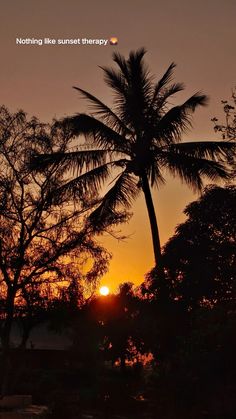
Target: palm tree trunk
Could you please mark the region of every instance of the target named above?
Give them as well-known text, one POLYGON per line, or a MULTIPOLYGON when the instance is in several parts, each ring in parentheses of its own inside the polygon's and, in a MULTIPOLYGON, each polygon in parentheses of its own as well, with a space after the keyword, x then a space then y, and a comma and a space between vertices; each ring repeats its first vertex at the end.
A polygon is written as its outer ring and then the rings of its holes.
POLYGON ((151 229, 153 246, 156 267, 161 267, 161 249, 159 233, 156 215, 153 202, 150 188, 146 174, 143 174, 141 178, 142 180, 142 188, 145 198, 145 200, 148 212, 151 229))
POLYGON ((154 283, 153 281, 154 288, 157 292, 158 289, 158 302, 165 306, 169 300, 170 296, 169 288, 165 278, 164 267, 162 261, 162 257, 160 239, 155 210, 154 207, 150 188, 146 174, 142 174, 142 189, 144 193, 147 208, 149 217, 152 235, 153 247, 154 251, 156 274, 157 274, 154 283))

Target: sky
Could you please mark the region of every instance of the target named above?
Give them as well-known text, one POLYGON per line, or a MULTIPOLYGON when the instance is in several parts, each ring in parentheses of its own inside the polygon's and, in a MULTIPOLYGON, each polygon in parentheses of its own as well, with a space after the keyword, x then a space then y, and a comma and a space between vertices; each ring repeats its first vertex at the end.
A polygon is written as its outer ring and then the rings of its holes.
MULTIPOLYGON (((223 118, 221 100, 230 98, 231 90, 236 84, 235 35, 236 0, 133 0, 101 1, 93 0, 0 0, 0 51, 1 55, 0 80, 1 104, 6 105, 12 112, 22 108, 30 116, 34 115, 46 122, 69 115, 88 110, 86 103, 71 86, 78 86, 94 94, 110 106, 112 102, 112 97, 103 80, 102 72, 99 66, 112 66, 112 51, 117 50, 126 56, 129 52, 143 46, 147 49, 146 61, 157 80, 173 60, 177 64, 174 80, 185 84, 186 89, 175 98, 179 104, 195 92, 200 90, 208 95, 210 99, 208 107, 198 110, 194 117, 193 130, 182 139, 191 140, 209 140, 218 138, 213 129, 211 118, 215 116, 223 118), (75 38, 108 39, 112 36, 118 37, 118 46, 78 45, 16 45, 16 38, 55 39, 75 38)), ((120 282, 129 281, 139 284, 154 264, 150 230, 144 199, 141 195, 132 208, 133 217, 130 223, 119 228, 121 234, 128 236, 124 241, 118 241, 111 237, 105 237, 102 242, 113 255, 109 272, 102 280, 102 284, 106 284, 114 291, 120 282)), ((178 181, 167 177, 166 185, 153 193, 162 245, 172 236, 176 225, 184 220, 183 210, 187 203, 198 198, 189 189, 178 181)))

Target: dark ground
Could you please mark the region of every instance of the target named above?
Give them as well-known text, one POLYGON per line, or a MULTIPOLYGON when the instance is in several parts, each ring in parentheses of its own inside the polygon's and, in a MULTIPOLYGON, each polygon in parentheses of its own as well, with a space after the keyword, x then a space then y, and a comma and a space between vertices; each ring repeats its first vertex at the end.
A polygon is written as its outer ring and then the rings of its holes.
POLYGON ((50 419, 172 419, 235 419, 235 386, 232 379, 216 372, 215 376, 204 376, 200 379, 191 375, 183 374, 174 372, 170 374, 167 366, 164 372, 159 369, 145 368, 138 366, 122 371, 117 367, 113 368, 108 366, 94 365, 81 366, 69 352, 61 351, 33 351, 26 351, 27 356, 21 355, 21 360, 19 364, 19 354, 13 358, 12 366, 16 372, 14 363, 18 363, 18 373, 13 375, 11 392, 17 394, 32 394, 34 403, 48 405, 51 411, 50 419))

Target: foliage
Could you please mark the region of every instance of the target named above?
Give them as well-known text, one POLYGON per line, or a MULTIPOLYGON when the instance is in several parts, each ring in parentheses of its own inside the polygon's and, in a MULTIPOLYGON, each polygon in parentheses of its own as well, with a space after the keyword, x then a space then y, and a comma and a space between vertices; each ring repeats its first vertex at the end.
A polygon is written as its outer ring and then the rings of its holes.
POLYGON ((236 370, 235 357, 236 344, 235 335, 235 304, 231 302, 224 302, 212 307, 201 307, 185 314, 188 319, 189 327, 183 336, 178 340, 171 358, 167 357, 165 361, 158 364, 157 368, 152 381, 152 392, 148 395, 154 399, 155 411, 160 416, 179 418, 194 418, 208 417, 212 419, 225 418, 230 419, 234 417, 235 413, 235 374, 236 370))
POLYGON ((11 328, 16 304, 25 304, 26 311, 35 304, 35 300, 43 299, 47 288, 51 290, 52 296, 55 291, 55 283, 63 285, 63 281, 69 281, 74 280, 95 282, 107 269, 109 254, 94 241, 94 231, 86 225, 85 215, 90 209, 88 201, 88 195, 80 194, 75 204, 64 199, 52 202, 52 191, 62 186, 66 181, 58 163, 53 164, 50 168, 46 168, 36 173, 30 167, 29 162, 33 155, 57 150, 65 152, 68 145, 66 133, 41 123, 35 118, 28 120, 24 112, 19 111, 12 115, 4 106, 0 108, 0 195, 1 199, 0 218, 0 274, 1 318, 0 330, 3 352, 8 350, 11 328))
POLYGON ((236 139, 236 115, 235 111, 236 99, 236 93, 235 88, 232 92, 231 99, 232 104, 228 103, 230 102, 226 100, 221 101, 223 108, 225 118, 225 122, 223 123, 219 123, 219 121, 217 117, 212 118, 212 122, 214 122, 214 128, 215 132, 220 132, 222 136, 223 139, 234 140, 236 139))
POLYGON ((235 211, 236 205, 236 188, 232 186, 223 187, 209 186, 205 190, 203 195, 196 201, 188 205, 184 212, 187 216, 187 220, 176 228, 176 233, 167 243, 164 249, 164 262, 167 278, 171 285, 172 293, 173 298, 181 299, 187 306, 192 307, 196 305, 208 304, 212 305, 221 301, 235 301, 236 293, 236 285, 235 281, 236 273, 236 261, 235 257, 236 253, 236 215, 235 211))
POLYGON ((105 297, 95 297, 82 307, 75 322, 72 326, 74 330, 73 339, 73 348, 76 352, 80 360, 91 365, 91 362, 96 363, 99 359, 105 361, 111 361, 113 365, 118 361, 124 370, 127 361, 132 361, 144 353, 146 349, 144 345, 142 331, 140 325, 140 320, 143 302, 137 295, 131 283, 125 283, 120 286, 119 293, 109 295, 105 297))

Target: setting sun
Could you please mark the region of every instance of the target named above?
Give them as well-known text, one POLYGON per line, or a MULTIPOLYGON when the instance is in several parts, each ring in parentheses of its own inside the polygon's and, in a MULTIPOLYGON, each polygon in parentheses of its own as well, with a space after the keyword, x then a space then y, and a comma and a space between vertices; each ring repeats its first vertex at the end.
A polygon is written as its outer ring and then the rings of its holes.
POLYGON ((106 296, 109 294, 109 288, 106 286, 102 286, 99 291, 101 295, 106 296))

